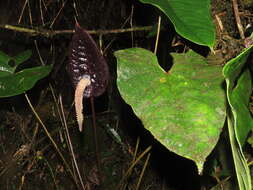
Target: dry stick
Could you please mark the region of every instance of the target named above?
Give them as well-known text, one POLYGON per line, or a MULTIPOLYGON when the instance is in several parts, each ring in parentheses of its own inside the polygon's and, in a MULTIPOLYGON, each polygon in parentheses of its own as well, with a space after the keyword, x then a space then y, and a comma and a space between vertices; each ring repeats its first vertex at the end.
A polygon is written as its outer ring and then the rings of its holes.
POLYGON ((149 146, 149 147, 145 149, 146 150, 139 155, 141 156, 138 156, 136 160, 132 163, 122 178, 119 184, 116 189, 119 190, 120 190, 121 185, 125 179, 129 176, 134 167, 147 153, 151 150, 152 146, 149 146))
POLYGON ((236 21, 237 27, 238 28, 241 39, 245 39, 245 37, 243 27, 241 23, 241 22, 239 14, 238 5, 237 0, 232 0, 233 8, 236 21))
POLYGON ((82 177, 80 173, 80 172, 75 156, 74 152, 73 147, 69 133, 67 124, 64 112, 62 100, 62 98, 60 95, 59 100, 60 98, 61 113, 63 118, 65 130, 66 130, 67 138, 69 145, 71 153, 74 163, 79 179, 83 190, 85 190, 85 188, 82 177))
POLYGON ((21 183, 18 189, 18 190, 22 190, 25 180, 25 176, 23 175, 21 178, 21 183))
MULTIPOLYGON (((134 5, 131 6, 130 20, 130 25, 132 29, 133 26, 133 15, 134 9, 134 5)), ((131 37, 132 47, 134 47, 134 39, 133 32, 131 32, 131 37)))
POLYGON ((28 0, 28 4, 27 2, 28 8, 29 18, 31 26, 33 27, 32 15, 31 10, 30 4, 30 0, 28 0))
POLYGON ((28 0, 26 0, 22 8, 22 10, 18 20, 18 23, 20 23, 24 13, 24 11, 28 2, 28 0))
POLYGON ((92 97, 90 97, 91 106, 92 114, 93 131, 94 136, 94 140, 96 152, 96 159, 98 171, 98 175, 100 183, 102 182, 102 175, 101 164, 100 153, 98 143, 97 131, 96 120, 95 113, 94 98, 92 97))
POLYGON ((45 24, 43 14, 44 16, 42 8, 42 0, 40 0, 39 3, 40 15, 42 24, 44 27, 45 24))
MULTIPOLYGON (((131 165, 135 162, 137 155, 139 147, 140 139, 140 137, 138 137, 137 140, 135 147, 135 152, 134 150, 133 158, 131 164, 131 165)), ((125 186, 124 185, 122 189, 126 189, 126 183, 125 186)), ((129 174, 133 172, 131 171, 133 170, 129 171, 129 174)), ((125 177, 121 178, 124 179, 124 178, 125 177)))
MULTIPOLYGON (((42 36, 48 38, 55 37, 53 36, 57 35, 73 34, 75 30, 50 30, 42 29, 36 28, 38 29, 27 28, 19 26, 4 24, 5 25, 0 25, 0 29, 1 28, 14 31, 16 32, 27 33, 28 35, 35 36, 42 36)), ((122 29, 103 30, 92 30, 86 31, 90 34, 102 35, 107 34, 113 34, 130 32, 143 31, 151 31, 153 26, 145 26, 143 27, 137 27, 122 29)))
POLYGON ((42 65, 45 66, 45 65, 44 61, 41 56, 38 45, 37 40, 34 40, 35 47, 39 57, 39 59, 42 65))
POLYGON ((43 4, 44 7, 46 11, 48 11, 47 6, 44 0, 42 0, 43 4))
POLYGON ((132 163, 136 160, 136 158, 138 151, 140 139, 138 136, 136 144, 133 158, 132 163))
POLYGON ((158 23, 157 32, 155 45, 154 54, 158 53, 157 52, 158 44, 160 33, 161 18, 161 17, 160 15, 158 18, 158 23))
POLYGON ((151 156, 150 152, 147 156, 147 157, 142 170, 137 184, 136 189, 137 190, 140 188, 140 185, 145 171, 148 163, 149 162, 150 154, 151 156))
POLYGON ((49 27, 50 28, 52 28, 57 19, 65 6, 67 0, 63 2, 62 6, 53 20, 49 27))
POLYGON ((215 14, 215 18, 217 22, 219 28, 222 33, 224 31, 224 27, 222 22, 219 16, 220 15, 215 14))

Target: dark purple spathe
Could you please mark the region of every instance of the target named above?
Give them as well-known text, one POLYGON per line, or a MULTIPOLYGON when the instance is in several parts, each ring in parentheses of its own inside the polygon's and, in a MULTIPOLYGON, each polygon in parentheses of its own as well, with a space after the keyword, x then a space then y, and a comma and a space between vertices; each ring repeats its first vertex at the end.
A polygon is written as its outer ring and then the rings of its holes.
POLYGON ((70 43, 69 61, 67 65, 67 71, 75 89, 77 84, 84 76, 90 79, 91 83, 84 91, 84 97, 88 98, 91 97, 95 97, 101 95, 105 90, 107 86, 109 77, 109 73, 107 64, 105 60, 94 41, 91 37, 85 30, 81 28, 78 22, 75 27, 75 32, 72 38, 71 45, 70 43))

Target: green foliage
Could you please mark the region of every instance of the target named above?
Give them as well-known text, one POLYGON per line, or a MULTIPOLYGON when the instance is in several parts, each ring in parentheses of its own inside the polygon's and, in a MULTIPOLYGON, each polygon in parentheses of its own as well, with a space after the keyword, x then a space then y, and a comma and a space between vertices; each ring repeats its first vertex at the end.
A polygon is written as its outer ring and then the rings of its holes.
POLYGON ((157 7, 164 12, 174 25, 176 32, 185 38, 195 43, 208 46, 211 48, 214 46, 215 38, 215 28, 211 18, 210 9, 210 0, 189 0, 187 1, 183 0, 140 0, 141 2, 151 4, 157 7))
POLYGON ((227 97, 230 109, 228 116, 228 125, 230 142, 232 150, 236 172, 237 177, 240 190, 247 190, 252 189, 251 184, 251 178, 249 169, 245 158, 242 151, 242 146, 243 146, 250 131, 253 127, 253 120, 251 115, 249 111, 249 102, 252 91, 252 80, 250 72, 248 66, 245 64, 250 53, 253 47, 250 47, 243 52, 238 56, 227 63, 224 68, 223 73, 226 80, 227 90, 227 97))
POLYGON ((6 97, 13 96, 24 93, 26 91, 30 89, 34 86, 37 81, 46 76, 51 72, 52 66, 41 66, 20 70, 22 71, 16 72, 15 72, 18 66, 31 57, 31 51, 28 50, 21 53, 16 56, 12 57, 8 56, 8 55, 1 51, 0 52, 0 97, 6 97))
POLYGON ((118 75, 117 84, 121 95, 128 104, 131 105, 133 110, 143 123, 144 127, 150 131, 156 139, 170 150, 180 155, 195 161, 201 173, 201 171, 205 160, 216 144, 225 120, 225 95, 222 86, 223 79, 221 66, 208 65, 205 59, 192 51, 185 54, 172 54, 175 64, 168 74, 161 69, 154 54, 146 50, 139 48, 133 48, 115 52, 118 63, 118 75))

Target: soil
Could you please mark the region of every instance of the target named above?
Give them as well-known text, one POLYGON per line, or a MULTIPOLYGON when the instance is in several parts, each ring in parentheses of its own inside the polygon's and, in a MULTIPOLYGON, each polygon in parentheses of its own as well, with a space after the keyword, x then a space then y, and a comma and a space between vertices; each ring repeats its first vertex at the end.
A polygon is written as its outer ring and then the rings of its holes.
MULTIPOLYGON (((95 190, 136 190, 189 190, 228 189, 235 186, 235 178, 231 159, 223 155, 230 150, 226 142, 226 128, 223 133, 222 137, 215 150, 207 161, 203 175, 200 176, 194 163, 169 151, 155 140, 149 132, 145 130, 140 121, 133 113, 131 109, 121 98, 116 86, 116 61, 113 54, 116 50, 128 48, 135 46, 142 47, 153 51, 155 42, 155 36, 147 37, 150 31, 140 31, 125 33, 116 33, 92 36, 101 49, 110 69, 110 83, 106 93, 95 99, 96 120, 99 150, 94 144, 93 120, 90 100, 86 98, 84 102, 85 124, 84 131, 80 133, 77 126, 73 105, 73 89, 65 68, 67 61, 71 34, 66 33, 49 37, 41 35, 32 35, 28 33, 0 29, 0 50, 10 55, 14 55, 28 49, 32 50, 33 54, 31 59, 25 62, 23 67, 30 67, 45 64, 54 64, 54 69, 50 75, 37 83, 35 87, 26 93, 38 117, 34 113, 24 95, 0 99, 0 189, 47 190, 51 189, 64 190, 80 189, 95 190), (80 177, 75 166, 75 159, 79 169, 80 177), (219 164, 212 164, 218 158, 219 164), (225 171, 229 171, 229 176, 225 175, 225 171)), ((6 24, 32 28, 42 32, 46 30, 73 30, 77 19, 83 28, 94 31, 156 25, 159 14, 162 15, 162 24, 164 28, 161 32, 157 54, 160 65, 167 71, 173 64, 168 52, 182 52, 190 48, 209 58, 212 63, 212 55, 206 47, 198 46, 178 36, 169 20, 157 9, 151 6, 142 4, 137 1, 121 0, 79 0, 59 1, 46 0, 30 1, 22 0, 18 1, 6 0, 0 2, 0 25, 6 24)), ((240 53, 245 44, 239 34, 234 15, 231 0, 212 0, 212 14, 217 31, 217 42, 214 50, 223 64, 240 53), (223 26, 218 25, 219 18, 223 26)), ((253 19, 253 2, 244 0, 238 0, 241 21, 245 31, 245 37, 249 36, 253 19)), ((245 151, 251 160, 252 148, 248 145, 245 151)))

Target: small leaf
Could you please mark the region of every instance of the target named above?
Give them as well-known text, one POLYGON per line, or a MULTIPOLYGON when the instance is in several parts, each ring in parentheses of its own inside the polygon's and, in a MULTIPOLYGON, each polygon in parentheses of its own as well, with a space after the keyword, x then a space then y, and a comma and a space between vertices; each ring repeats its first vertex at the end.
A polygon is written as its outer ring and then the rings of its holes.
POLYGON ((3 76, 0 75, 0 97, 6 97, 13 96, 24 93, 26 91, 32 88, 38 80, 46 76, 51 72, 52 66, 50 65, 48 66, 42 66, 26 69, 23 70, 17 73, 7 75, 3 76))
POLYGON ((146 50, 138 48, 132 48, 115 52, 118 64, 117 71, 118 76, 117 83, 120 93, 123 98, 132 108, 134 112, 141 120, 145 128, 151 132, 157 140, 170 150, 182 156, 195 161, 200 173, 205 160, 215 146, 219 138, 225 119, 225 94, 221 86, 223 79, 220 66, 208 65, 205 59, 192 51, 185 54, 172 54, 175 63, 169 73, 166 73, 158 64, 156 56, 152 53, 146 50))
POLYGON ((168 17, 174 25, 175 29, 178 34, 191 41, 201 45, 205 45, 211 48, 213 47, 215 40, 215 28, 211 18, 210 9, 211 3, 210 5, 210 0, 140 0, 141 2, 150 4, 155 6, 164 12, 168 17))

